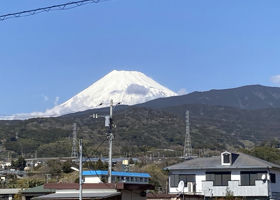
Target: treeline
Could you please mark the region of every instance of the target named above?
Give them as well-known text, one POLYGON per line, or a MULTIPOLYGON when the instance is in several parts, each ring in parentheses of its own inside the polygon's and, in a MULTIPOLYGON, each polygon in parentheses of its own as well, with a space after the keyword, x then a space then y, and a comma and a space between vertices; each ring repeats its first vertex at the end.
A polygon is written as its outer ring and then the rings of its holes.
MULTIPOLYGON (((185 124, 184 113, 186 109, 190 110, 191 133, 192 145, 195 150, 204 149, 214 151, 221 151, 225 149, 233 149, 246 148, 251 145, 260 145, 263 141, 279 137, 280 133, 279 115, 280 109, 272 109, 256 110, 252 111, 220 106, 196 105, 185 105, 175 107, 163 108, 159 110, 133 106, 114 112, 114 120, 116 127, 113 131, 115 136, 113 148, 115 156, 121 156, 128 155, 133 156, 150 155, 152 151, 159 149, 164 150, 172 150, 176 152, 167 151, 164 154, 171 157, 183 151, 185 132, 185 124)), ((83 138, 84 143, 89 149, 89 151, 93 151, 94 157, 106 156, 107 152, 107 145, 102 145, 96 150, 100 143, 106 139, 106 130, 104 126, 104 119, 93 119, 88 116, 95 111, 87 111, 55 118, 37 119, 33 119, 22 121, 0 121, 0 135, 1 139, 0 144, 4 150, 0 154, 0 159, 6 157, 5 150, 14 153, 14 157, 23 154, 27 157, 34 157, 36 151, 38 157, 67 156, 71 156, 72 134, 72 126, 75 121, 78 125, 78 138, 83 138)))
POLYGON ((280 142, 277 140, 272 140, 274 141, 270 141, 262 143, 260 146, 257 146, 251 149, 242 149, 241 151, 248 154, 262 159, 280 165, 280 144, 279 146, 280 142))

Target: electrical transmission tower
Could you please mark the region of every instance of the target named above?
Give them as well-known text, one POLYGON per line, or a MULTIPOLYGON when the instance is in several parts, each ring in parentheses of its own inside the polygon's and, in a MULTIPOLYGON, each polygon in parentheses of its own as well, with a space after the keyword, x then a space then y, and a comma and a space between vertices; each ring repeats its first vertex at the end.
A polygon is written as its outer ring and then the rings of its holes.
POLYGON ((186 133, 185 137, 184 152, 183 151, 184 155, 184 158, 187 159, 191 158, 192 156, 192 149, 191 142, 190 127, 189 112, 187 109, 185 114, 186 122, 186 133))
POLYGON ((72 146, 72 150, 71 157, 78 157, 77 146, 77 126, 75 122, 73 125, 73 137, 72 146))

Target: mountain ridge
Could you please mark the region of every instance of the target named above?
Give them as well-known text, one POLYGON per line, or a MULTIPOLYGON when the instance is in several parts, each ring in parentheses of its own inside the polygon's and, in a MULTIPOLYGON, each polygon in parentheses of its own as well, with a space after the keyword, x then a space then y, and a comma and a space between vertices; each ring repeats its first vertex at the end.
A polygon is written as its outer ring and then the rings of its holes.
POLYGON ((248 109, 250 110, 268 108, 280 108, 280 87, 274 87, 258 85, 248 85, 235 88, 225 89, 214 89, 207 91, 200 92, 196 91, 188 94, 179 96, 162 98, 156 99, 139 105, 137 106, 142 106, 154 108, 166 107, 171 106, 187 104, 197 104, 214 105, 227 106, 234 107, 242 109, 248 109))

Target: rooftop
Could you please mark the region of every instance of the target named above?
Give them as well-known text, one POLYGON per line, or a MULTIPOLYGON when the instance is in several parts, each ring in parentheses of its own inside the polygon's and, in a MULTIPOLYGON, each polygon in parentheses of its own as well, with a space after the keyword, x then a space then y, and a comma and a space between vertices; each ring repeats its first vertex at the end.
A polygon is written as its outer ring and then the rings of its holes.
MULTIPOLYGON (((41 196, 33 198, 34 199, 52 199, 50 200, 57 199, 79 199, 79 194, 78 192, 76 193, 56 193, 43 196, 41 196)), ((96 193, 83 193, 83 199, 105 199, 111 197, 118 196, 122 193, 118 192, 109 192, 103 193, 100 192, 96 193)))
POLYGON ((44 188, 44 185, 42 185, 35 187, 26 189, 21 192, 21 193, 25 194, 26 193, 51 193, 56 191, 53 189, 48 189, 44 188))
POLYGON ((0 189, 0 195, 11 194, 17 194, 20 190, 21 192, 21 188, 9 188, 5 189, 0 189))
POLYGON ((275 164, 255 157, 242 153, 234 153, 232 154, 233 158, 232 163, 231 165, 222 165, 221 162, 221 157, 219 156, 209 157, 190 159, 192 160, 187 160, 181 163, 166 167, 165 169, 170 170, 174 170, 187 169, 191 170, 198 169, 260 169, 275 168, 280 170, 280 165, 275 164))
MULTIPOLYGON (((112 176, 116 176, 133 177, 138 177, 151 178, 150 174, 146 173, 129 172, 112 171, 112 176)), ((93 170, 91 171, 83 171, 83 176, 98 176, 102 175, 106 176, 108 175, 108 171, 98 170, 93 170)))

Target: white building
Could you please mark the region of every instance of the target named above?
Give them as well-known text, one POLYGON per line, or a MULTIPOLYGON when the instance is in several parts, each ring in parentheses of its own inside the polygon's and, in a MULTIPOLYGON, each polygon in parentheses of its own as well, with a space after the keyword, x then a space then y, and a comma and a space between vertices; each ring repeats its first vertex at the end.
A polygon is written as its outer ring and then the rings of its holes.
POLYGON ((222 152, 221 156, 200 158, 191 159, 181 163, 170 166, 165 169, 169 171, 169 194, 178 194, 178 183, 182 180, 185 184, 183 191, 184 194, 196 194, 205 196, 206 198, 221 197, 228 195, 232 195, 238 197, 246 197, 246 199, 280 199, 280 166, 242 153, 238 153, 222 152))

